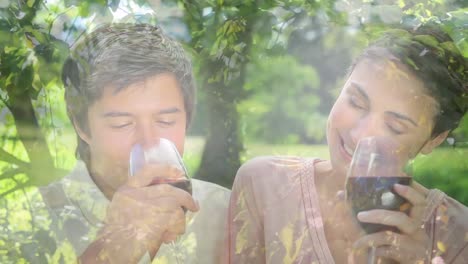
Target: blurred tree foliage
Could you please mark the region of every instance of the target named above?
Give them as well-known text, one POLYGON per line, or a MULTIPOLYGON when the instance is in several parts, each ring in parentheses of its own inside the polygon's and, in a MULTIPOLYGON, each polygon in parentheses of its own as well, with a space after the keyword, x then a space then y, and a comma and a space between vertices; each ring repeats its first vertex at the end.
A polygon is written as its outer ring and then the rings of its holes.
MULTIPOLYGON (((196 177, 230 187, 240 161, 244 140, 272 143, 324 143, 326 118, 354 56, 383 30, 405 18, 410 22, 436 16, 445 17, 444 25, 464 54, 468 58, 468 10, 465 0, 401 0, 397 1, 375 0, 337 0, 319 1, 297 0, 200 0, 194 1, 158 0, 106 0, 90 1, 0 0, 0 229, 0 263, 25 261, 33 263, 58 262, 72 262, 69 249, 54 244, 48 231, 49 219, 42 217, 46 212, 35 211, 40 194, 31 191, 32 187, 46 184, 61 177, 73 164, 73 158, 70 154, 70 139, 65 132, 70 126, 66 116, 60 79, 61 65, 71 46, 79 36, 102 22, 121 21, 157 23, 175 31, 174 35, 182 41, 193 56, 199 90, 198 114, 191 132, 206 136, 206 144, 196 177), (141 12, 152 7, 155 12, 141 12), (163 7, 169 10, 166 15, 161 11, 163 7)), ((466 116, 460 128, 455 131, 444 150, 415 161, 416 176, 426 187, 439 188, 468 205, 466 193, 468 187, 466 150, 468 138, 468 119, 466 116)))
POLYGON ((0 229, 0 263, 52 263, 74 262, 70 249, 56 244, 49 230, 50 221, 46 209, 40 206, 41 197, 32 187, 44 185, 65 175, 65 167, 70 167, 69 141, 60 140, 62 134, 69 126, 64 106, 60 80, 62 63, 68 54, 69 47, 84 30, 93 23, 103 22, 102 18, 109 18, 119 5, 119 1, 74 1, 70 0, 49 2, 41 0, 19 0, 15 1, 0 1, 0 174, 0 229))
MULTIPOLYGON (((206 143, 199 168, 196 177, 230 187, 235 173, 240 165, 240 153, 243 149, 238 104, 257 92, 257 88, 248 90, 249 72, 255 73, 257 69, 254 66, 265 57, 285 54, 286 49, 284 43, 287 39, 290 25, 305 13, 311 15, 319 11, 324 12, 328 17, 339 18, 342 14, 333 10, 334 1, 313 2, 307 1, 285 1, 252 0, 248 1, 200 1, 190 2, 182 1, 185 13, 184 17, 192 38, 189 45, 193 50, 199 68, 200 88, 203 95, 207 118, 206 128, 206 143)), ((289 94, 288 90, 281 94, 289 94)), ((300 90, 304 87, 294 87, 300 90)))
POLYGON ((243 118, 244 129, 243 133, 249 136, 250 140, 261 139, 267 142, 278 144, 304 142, 311 138, 324 138, 326 116, 320 115, 318 109, 321 99, 317 94, 320 85, 318 74, 313 67, 301 65, 293 56, 274 56, 265 58, 249 65, 247 75, 248 81, 245 86, 246 91, 253 92, 251 96, 239 104, 238 109, 243 118), (289 100, 284 98, 295 98, 295 100, 289 100))

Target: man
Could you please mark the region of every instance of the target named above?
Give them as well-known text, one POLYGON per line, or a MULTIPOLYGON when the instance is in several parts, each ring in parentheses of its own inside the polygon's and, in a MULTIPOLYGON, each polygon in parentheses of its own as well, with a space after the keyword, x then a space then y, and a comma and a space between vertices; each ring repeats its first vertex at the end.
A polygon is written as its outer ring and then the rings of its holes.
POLYGON ((98 28, 75 47, 64 65, 62 77, 66 89, 65 94, 68 114, 74 126, 78 138, 77 155, 79 159, 76 169, 62 180, 40 190, 56 222, 58 238, 71 242, 81 263, 134 263, 153 259, 153 263, 217 263, 223 239, 223 230, 229 193, 228 189, 206 182, 192 179, 193 196, 183 190, 167 184, 151 184, 156 178, 177 178, 182 172, 170 166, 159 164, 146 165, 132 177, 128 177, 130 152, 135 143, 147 147, 157 144, 160 138, 166 138, 173 142, 179 152, 183 154, 185 134, 193 113, 195 102, 195 90, 191 64, 180 45, 162 33, 159 28, 148 25, 113 24, 98 28))

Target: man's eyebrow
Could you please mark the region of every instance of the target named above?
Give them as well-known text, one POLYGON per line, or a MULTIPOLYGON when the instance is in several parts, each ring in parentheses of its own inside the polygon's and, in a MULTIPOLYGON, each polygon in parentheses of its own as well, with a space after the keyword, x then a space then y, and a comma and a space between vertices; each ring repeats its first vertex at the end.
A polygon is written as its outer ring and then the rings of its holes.
POLYGON ((360 84, 359 84, 356 82, 351 82, 351 87, 354 87, 356 91, 368 101, 369 101, 369 98, 367 94, 360 84))
POLYGON ((176 107, 172 107, 172 108, 163 109, 158 112, 158 114, 167 114, 178 113, 182 111, 180 109, 176 107))
POLYGON ((399 113, 388 111, 384 112, 389 115, 391 115, 399 119, 405 120, 409 122, 415 126, 418 127, 418 125, 414 120, 409 117, 399 113))
MULTIPOLYGON (((111 117, 127 117, 132 116, 132 114, 127 112, 114 111, 110 111, 103 114, 102 113, 102 117, 106 118, 111 117)), ((175 107, 173 107, 169 108, 163 109, 157 112, 157 114, 170 114, 182 112, 179 108, 175 107)))
POLYGON ((110 117, 126 117, 131 116, 131 114, 127 112, 111 111, 109 112, 107 112, 101 115, 101 116, 105 118, 110 117))

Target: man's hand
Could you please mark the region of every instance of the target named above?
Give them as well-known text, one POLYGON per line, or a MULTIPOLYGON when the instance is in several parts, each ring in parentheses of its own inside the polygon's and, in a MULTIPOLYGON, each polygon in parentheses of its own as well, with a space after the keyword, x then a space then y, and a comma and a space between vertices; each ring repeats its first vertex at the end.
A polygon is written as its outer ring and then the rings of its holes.
POLYGON ((116 191, 108 208, 105 225, 99 233, 98 238, 85 252, 80 259, 85 263, 87 259, 92 262, 123 263, 136 263, 147 251, 153 258, 161 244, 173 241, 180 235, 185 232, 185 214, 183 208, 194 212, 199 210, 198 204, 193 199, 190 194, 180 189, 167 184, 150 185, 161 179, 175 179, 182 178, 182 172, 175 168, 168 165, 148 164, 133 177, 130 177, 126 183, 116 191))

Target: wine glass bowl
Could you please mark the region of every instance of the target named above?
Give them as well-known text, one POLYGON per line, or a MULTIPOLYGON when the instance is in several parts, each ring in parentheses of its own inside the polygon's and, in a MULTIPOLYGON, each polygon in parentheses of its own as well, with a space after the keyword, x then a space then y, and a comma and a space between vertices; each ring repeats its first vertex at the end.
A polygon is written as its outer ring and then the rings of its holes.
POLYGON ((129 172, 130 177, 134 176, 146 163, 161 164, 166 164, 174 167, 180 170, 182 174, 180 178, 155 178, 150 185, 161 184, 168 184, 186 191, 192 195, 192 185, 185 166, 182 159, 175 146, 172 142, 164 138, 160 138, 159 143, 145 149, 141 144, 135 144, 132 148, 130 153, 129 172))
MULTIPOLYGON (((410 207, 407 201, 393 190, 394 184, 411 185, 411 177, 404 172, 405 164, 407 160, 401 146, 389 138, 383 137, 368 137, 360 140, 354 153, 346 180, 345 196, 347 201, 350 204, 354 217, 360 212, 376 209, 381 209, 405 212, 406 214, 410 207)), ((398 232, 396 228, 380 224, 366 223, 358 221, 360 225, 366 233, 372 233, 387 230, 398 232)))

